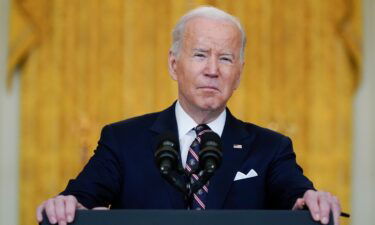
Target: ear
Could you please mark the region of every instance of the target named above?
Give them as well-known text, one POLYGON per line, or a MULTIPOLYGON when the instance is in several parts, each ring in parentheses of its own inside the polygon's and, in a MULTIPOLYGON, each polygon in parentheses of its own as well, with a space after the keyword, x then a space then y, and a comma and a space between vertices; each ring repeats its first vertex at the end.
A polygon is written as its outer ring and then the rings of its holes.
POLYGON ((236 90, 238 87, 240 83, 242 75, 242 71, 245 63, 243 62, 242 61, 240 68, 239 74, 236 81, 235 82, 234 90, 236 90))
POLYGON ((172 79, 176 81, 177 79, 176 66, 177 68, 177 58, 175 54, 171 51, 169 51, 168 63, 169 73, 172 79))

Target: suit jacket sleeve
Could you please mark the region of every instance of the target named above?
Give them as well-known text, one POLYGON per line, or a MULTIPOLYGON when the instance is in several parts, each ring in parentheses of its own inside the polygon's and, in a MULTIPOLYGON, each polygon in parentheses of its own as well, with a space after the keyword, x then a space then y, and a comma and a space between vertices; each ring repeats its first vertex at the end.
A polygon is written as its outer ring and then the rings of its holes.
POLYGON ((113 201, 115 197, 120 191, 122 181, 120 157, 116 143, 111 126, 105 126, 102 131, 98 146, 94 154, 76 179, 70 180, 65 190, 60 194, 65 195, 74 195, 81 204, 88 208, 103 206, 108 207, 113 201))
POLYGON ((293 150, 292 143, 290 139, 284 136, 281 139, 280 144, 276 153, 273 159, 270 164, 268 175, 267 186, 270 199, 273 204, 271 207, 286 209, 291 209, 295 203, 296 199, 302 197, 306 191, 311 189, 315 190, 311 181, 303 175, 303 171, 301 167, 297 164, 296 160, 296 156, 293 150))

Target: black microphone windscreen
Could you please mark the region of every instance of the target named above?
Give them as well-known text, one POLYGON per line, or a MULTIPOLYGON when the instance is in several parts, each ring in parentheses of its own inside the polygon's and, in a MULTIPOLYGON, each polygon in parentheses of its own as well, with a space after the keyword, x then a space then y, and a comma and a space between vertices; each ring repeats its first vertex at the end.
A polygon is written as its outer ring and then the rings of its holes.
POLYGON ((172 146, 175 150, 179 151, 179 143, 178 139, 174 133, 172 132, 165 132, 157 137, 156 142, 156 147, 157 149, 164 145, 169 144, 167 145, 172 145, 171 148, 172 146))
POLYGON ((216 147, 220 152, 221 150, 221 139, 219 135, 214 132, 207 132, 203 134, 202 133, 201 140, 201 144, 203 147, 209 145, 216 147))

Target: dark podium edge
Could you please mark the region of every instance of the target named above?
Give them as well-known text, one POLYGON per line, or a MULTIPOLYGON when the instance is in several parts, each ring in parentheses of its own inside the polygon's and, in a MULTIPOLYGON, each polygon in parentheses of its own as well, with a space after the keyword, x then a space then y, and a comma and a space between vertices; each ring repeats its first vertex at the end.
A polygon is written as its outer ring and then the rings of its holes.
MULTIPOLYGON (((76 210, 75 220, 69 224, 76 225, 316 225, 321 223, 313 221, 309 211, 304 210, 299 210, 295 211, 289 210, 206 210, 202 211, 192 210, 140 210, 133 209, 129 210, 76 210)), ((50 224, 44 212, 42 224, 40 225, 50 225, 50 224)), ((328 225, 333 225, 332 216, 331 214, 328 225)))

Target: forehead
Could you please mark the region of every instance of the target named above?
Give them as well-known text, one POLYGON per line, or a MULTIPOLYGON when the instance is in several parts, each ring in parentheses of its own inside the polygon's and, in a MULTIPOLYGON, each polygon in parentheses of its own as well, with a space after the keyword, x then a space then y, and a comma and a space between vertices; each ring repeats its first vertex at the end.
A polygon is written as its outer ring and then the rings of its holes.
POLYGON ((219 19, 213 19, 200 17, 189 19, 189 21, 186 24, 184 33, 183 38, 184 46, 189 48, 200 47, 213 48, 211 47, 222 48, 237 50, 237 48, 240 48, 241 42, 241 33, 239 29, 236 25, 231 22, 225 20, 219 19))

